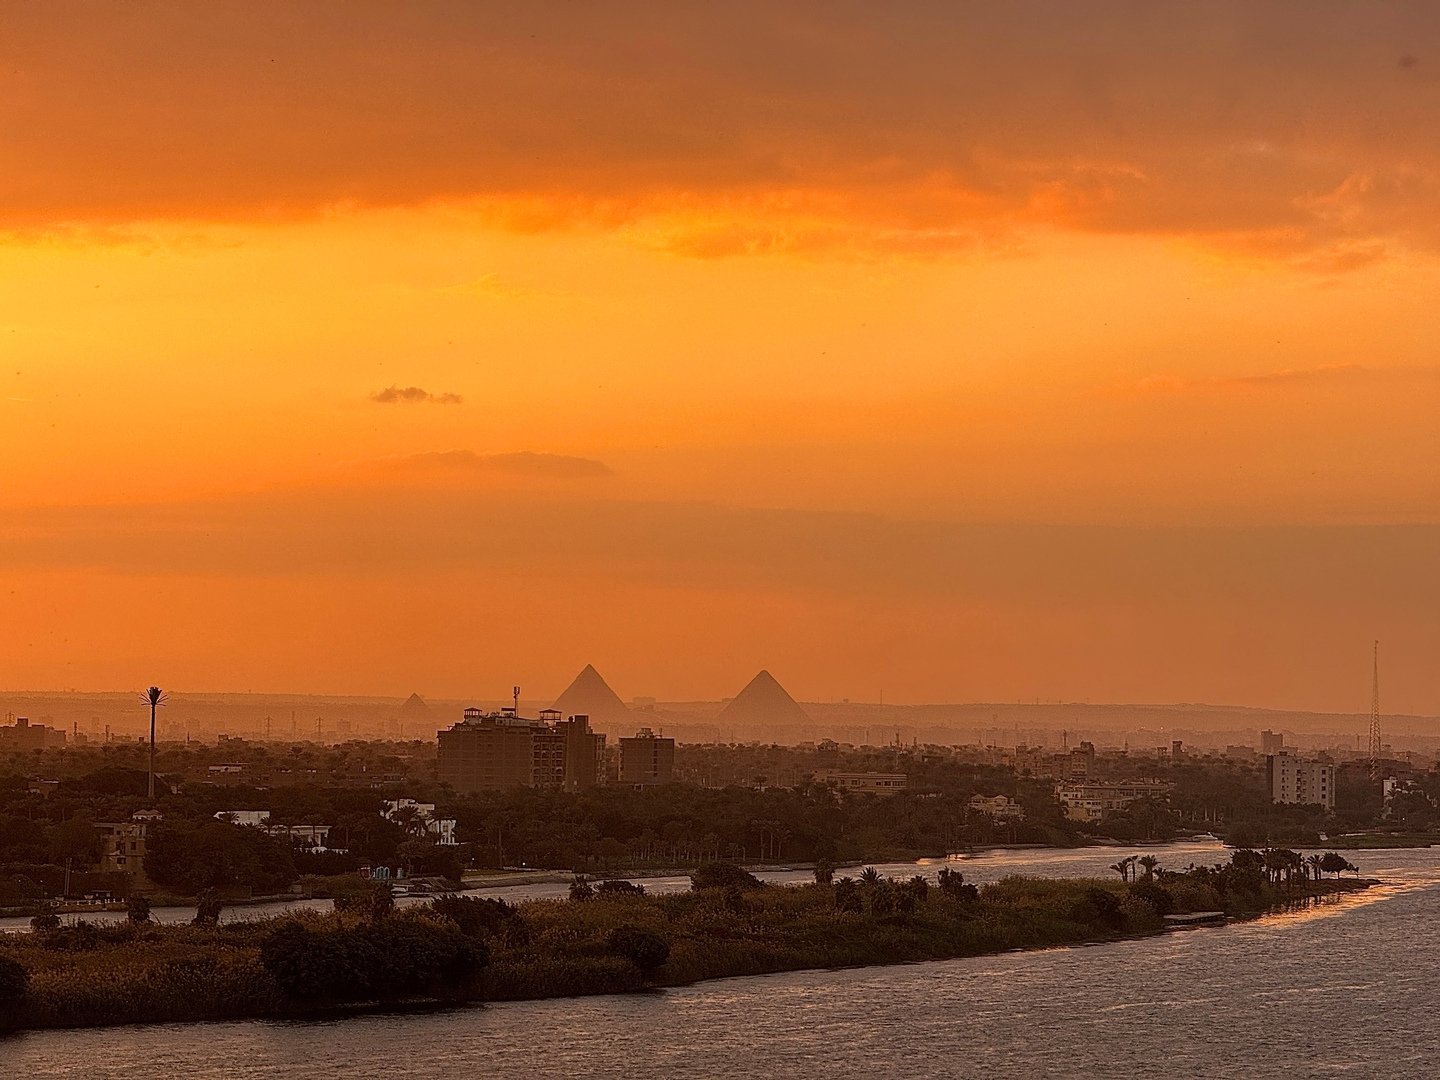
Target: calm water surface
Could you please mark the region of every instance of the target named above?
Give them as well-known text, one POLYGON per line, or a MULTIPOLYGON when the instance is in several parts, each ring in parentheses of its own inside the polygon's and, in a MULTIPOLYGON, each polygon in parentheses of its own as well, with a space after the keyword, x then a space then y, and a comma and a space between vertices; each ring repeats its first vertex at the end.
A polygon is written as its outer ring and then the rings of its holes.
MULTIPOLYGON (((583 1077, 672 1078, 733 1076, 861 1078, 1210 1077, 1440 1077, 1440 850, 1349 853, 1365 873, 1392 883, 1359 897, 1249 923, 1116 944, 901 966, 731 979, 649 994, 502 1004, 428 1015, 376 1016, 324 1022, 246 1022, 29 1033, 0 1042, 0 1075, 20 1077, 84 1076, 88 1080, 219 1078, 409 1077, 447 1080, 499 1074, 542 1080, 583 1077)), ((972 881, 1016 871, 1062 875, 1101 872, 1110 858, 1094 852, 1002 852, 963 864, 972 881)), ((1217 851, 1172 847, 1159 851, 1166 866, 1215 860, 1217 851)))

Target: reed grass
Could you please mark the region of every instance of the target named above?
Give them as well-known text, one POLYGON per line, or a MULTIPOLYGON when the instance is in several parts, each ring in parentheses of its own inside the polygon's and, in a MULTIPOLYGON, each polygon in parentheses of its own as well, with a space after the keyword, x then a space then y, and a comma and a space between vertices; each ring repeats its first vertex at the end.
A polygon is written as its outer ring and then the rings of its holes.
MULTIPOLYGON (((1110 880, 1010 878, 983 888, 976 899, 957 899, 933 889, 909 913, 838 910, 830 885, 701 891, 671 896, 633 896, 525 903, 486 925, 465 928, 483 943, 491 960, 469 997, 504 1000, 626 992, 732 976, 943 959, 1114 940, 1154 933, 1161 928, 1160 914, 1134 887, 1110 880), (646 975, 613 948, 614 933, 630 926, 661 936, 671 946, 667 962, 646 975)), ((0 1024, 32 1028, 287 1016, 304 1010, 286 996, 261 962, 261 946, 280 925, 298 920, 317 932, 357 925, 365 916, 340 912, 299 914, 217 927, 126 925, 61 938, 39 934, 0 935, 0 955, 18 961, 30 975, 28 990, 0 1024)), ((1361 881, 1320 881, 1285 891, 1277 888, 1245 898, 1246 910, 1263 909, 1367 886, 1361 881)), ((1209 884, 1176 875, 1164 886, 1177 911, 1223 910, 1222 899, 1209 884)), ((442 920, 439 911, 412 909, 394 918, 442 920)))

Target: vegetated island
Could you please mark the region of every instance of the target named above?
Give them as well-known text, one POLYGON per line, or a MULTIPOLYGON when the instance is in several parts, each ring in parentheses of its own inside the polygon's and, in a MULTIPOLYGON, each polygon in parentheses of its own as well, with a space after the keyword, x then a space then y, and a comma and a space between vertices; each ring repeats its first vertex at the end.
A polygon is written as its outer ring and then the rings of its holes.
POLYGON ((936 886, 919 877, 897 882, 866 868, 855 880, 818 868, 814 885, 765 885, 734 864, 712 863, 695 872, 688 893, 654 897, 627 881, 574 882, 570 899, 520 903, 452 895, 398 911, 386 886, 342 903, 331 913, 306 912, 259 921, 218 922, 219 904, 209 898, 191 925, 155 926, 140 901, 125 924, 61 924, 53 915, 36 917, 34 933, 0 935, 0 1024, 12 1029, 191 1020, 294 1017, 377 1004, 385 1007, 626 992, 740 975, 934 960, 1134 938, 1163 931, 1167 915, 1211 911, 1244 918, 1368 887, 1376 882, 1338 877, 1352 867, 1338 854, 1307 859, 1294 852, 1240 850, 1224 865, 1165 872, 1150 857, 1116 863, 1114 880, 1010 878, 978 888, 947 867, 936 886))

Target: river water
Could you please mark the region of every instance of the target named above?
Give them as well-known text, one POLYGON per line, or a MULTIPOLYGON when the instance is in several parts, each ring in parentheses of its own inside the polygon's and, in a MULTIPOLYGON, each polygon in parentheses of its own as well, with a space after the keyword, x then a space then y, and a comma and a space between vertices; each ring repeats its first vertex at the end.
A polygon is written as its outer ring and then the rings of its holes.
MULTIPOLYGON (((655 993, 501 1004, 424 1014, 366 1016, 322 1022, 235 1022, 25 1033, 0 1042, 0 1074, 36 1078, 82 1075, 88 1080, 311 1079, 322 1076, 463 1080, 499 1074, 544 1080, 599 1076, 635 1078, 784 1077, 871 1078, 1164 1078, 1435 1077, 1440 1074, 1440 849, 1348 852, 1364 873, 1389 883, 1362 895, 1256 921, 1105 945, 876 968, 805 972, 724 980, 655 993)), ((1017 872, 1066 876, 1100 872, 1115 858, 1093 850, 995 853, 961 864, 972 881, 1017 872)), ((1175 845, 1155 851, 1167 867, 1217 859, 1219 851, 1175 845)), ((934 872, 937 867, 905 865, 888 873, 934 872)))

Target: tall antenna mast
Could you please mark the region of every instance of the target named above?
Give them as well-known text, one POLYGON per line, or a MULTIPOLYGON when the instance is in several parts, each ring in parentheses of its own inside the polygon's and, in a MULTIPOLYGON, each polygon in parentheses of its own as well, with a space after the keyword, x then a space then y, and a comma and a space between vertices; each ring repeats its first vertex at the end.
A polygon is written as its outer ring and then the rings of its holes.
POLYGON ((1374 658, 1371 718, 1369 736, 1370 779, 1377 779, 1380 769, 1381 746, 1380 705, 1378 673, 1378 639, 1374 644, 1374 658))

